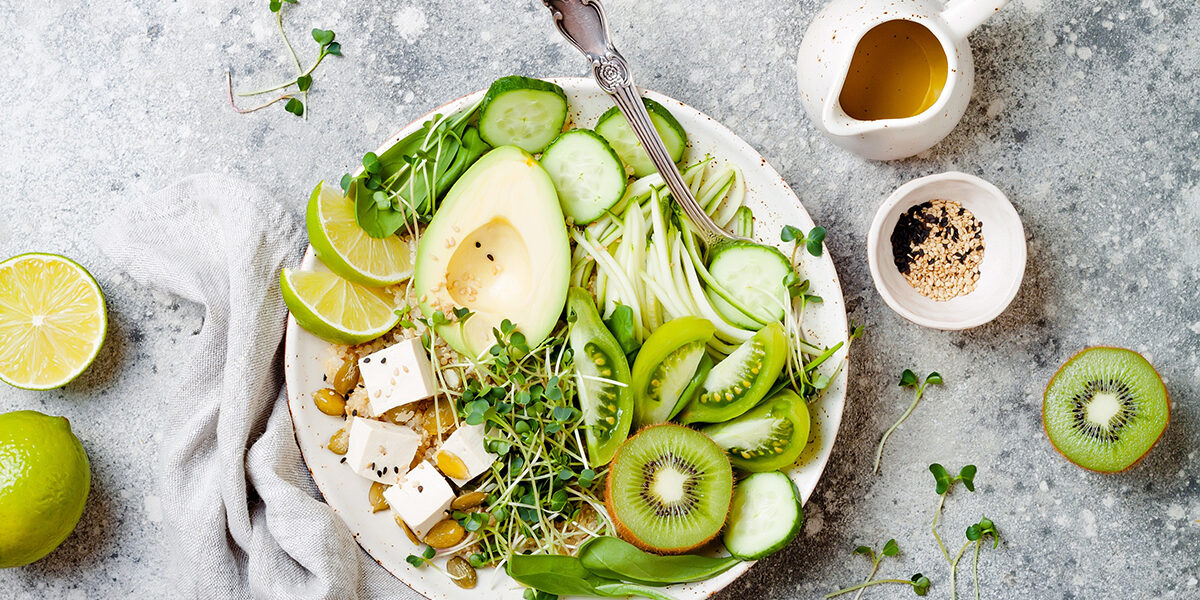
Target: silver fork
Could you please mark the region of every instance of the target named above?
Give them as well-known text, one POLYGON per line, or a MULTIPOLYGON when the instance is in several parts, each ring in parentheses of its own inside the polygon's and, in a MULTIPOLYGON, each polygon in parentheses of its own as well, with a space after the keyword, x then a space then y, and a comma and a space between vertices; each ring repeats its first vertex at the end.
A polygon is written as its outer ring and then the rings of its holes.
POLYGON ((600 87, 614 99, 670 190, 672 198, 677 202, 708 244, 724 239, 746 239, 731 234, 715 224, 696 200, 670 156, 656 130, 633 82, 627 62, 613 45, 602 5, 598 0, 543 0, 544 4, 550 9, 559 32, 588 58, 592 66, 593 75, 600 87))

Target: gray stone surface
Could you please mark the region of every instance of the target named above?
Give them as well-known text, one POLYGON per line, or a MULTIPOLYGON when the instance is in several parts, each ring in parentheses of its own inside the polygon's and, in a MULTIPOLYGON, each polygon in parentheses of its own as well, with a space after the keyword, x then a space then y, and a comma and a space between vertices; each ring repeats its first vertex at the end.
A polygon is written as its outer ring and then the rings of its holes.
MULTIPOLYGON (((980 566, 985 598, 1200 598, 1200 490, 1197 449, 1200 438, 1200 301, 1200 8, 1194 0, 1078 3, 1065 0, 1016 0, 972 37, 977 65, 976 94, 961 126, 929 153, 893 164, 866 162, 832 147, 804 119, 796 90, 795 49, 818 3, 609 1, 616 39, 644 85, 686 101, 723 122, 762 152, 795 188, 816 220, 826 226, 853 318, 870 330, 853 354, 853 376, 843 428, 826 474, 810 504, 804 535, 787 550, 763 562, 719 598, 812 598, 862 579, 869 565, 851 549, 896 537, 903 553, 880 568, 884 577, 924 572, 936 582, 929 596, 949 598, 947 569, 927 528, 936 501, 928 463, 979 464, 978 492, 950 497, 943 534, 956 547, 966 525, 986 513, 1005 536, 999 550, 985 550, 980 566), (874 209, 891 190, 910 178, 951 169, 979 174, 1010 194, 1029 237, 1029 264, 1022 290, 1009 310, 991 324, 961 333, 929 331, 910 324, 886 308, 874 290, 865 260, 865 237, 874 209), (1096 344, 1124 345, 1146 353, 1160 370, 1174 398, 1173 422, 1158 447, 1135 470, 1116 476, 1091 475, 1060 459, 1040 432, 1040 391, 1057 366, 1079 348, 1096 344), (869 472, 878 437, 908 402, 894 382, 904 368, 940 371, 946 379, 892 438, 879 476, 869 472)), ((316 178, 336 178, 388 133, 437 104, 513 72, 539 76, 585 73, 578 56, 556 37, 539 2, 305 0, 286 18, 299 51, 311 61, 310 26, 333 28, 347 56, 329 61, 317 74, 307 122, 276 109, 238 116, 225 104, 224 73, 232 68, 240 87, 271 83, 289 70, 264 0, 0 2, 8 49, 0 70, 0 177, 8 186, 0 206, 0 256, 38 249, 73 255, 96 274, 109 297, 112 330, 98 364, 63 390, 39 393, 0 389, 0 411, 27 408, 68 416, 93 459, 93 491, 83 521, 64 547, 36 565, 0 572, 0 594, 25 598, 172 597, 162 558, 161 513, 154 489, 160 406, 189 400, 161 394, 189 353, 189 339, 203 318, 194 307, 133 284, 102 259, 91 240, 99 223, 123 203, 199 170, 233 173, 262 184, 299 215, 316 178)), ((902 587, 882 587, 868 597, 910 598, 902 587)), ((959 585, 970 592, 969 571, 959 585)))

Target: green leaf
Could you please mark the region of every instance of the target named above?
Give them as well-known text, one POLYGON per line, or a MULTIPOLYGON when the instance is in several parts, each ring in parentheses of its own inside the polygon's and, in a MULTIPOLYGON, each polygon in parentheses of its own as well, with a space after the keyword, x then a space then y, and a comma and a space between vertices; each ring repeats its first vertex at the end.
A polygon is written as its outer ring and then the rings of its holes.
POLYGON ((823 227, 817 226, 808 235, 805 243, 807 250, 812 256, 819 257, 823 251, 823 241, 826 236, 826 231, 823 227))
POLYGON ((937 372, 932 372, 925 378, 925 384, 930 384, 939 385, 943 383, 942 376, 937 372))
POLYGON ((978 524, 973 524, 968 526, 965 533, 967 539, 971 541, 976 541, 980 539, 981 535, 980 528, 978 524))
POLYGON ((414 567, 419 568, 425 564, 425 560, 421 557, 416 555, 408 555, 405 560, 414 567))
POLYGON ((882 556, 896 556, 899 552, 898 544, 895 539, 889 539, 885 544, 881 552, 882 556))
POLYGON ((785 225, 782 229, 780 237, 783 242, 788 242, 803 238, 804 234, 800 229, 790 225, 785 225))
POLYGON ((379 156, 373 152, 367 152, 362 158, 361 163, 367 173, 375 174, 379 172, 380 168, 379 156))
POLYGON ((578 476, 579 483, 581 487, 587 488, 591 486, 595 479, 596 474, 594 470, 590 469, 584 469, 578 476))
POLYGON ((859 554, 873 558, 874 554, 873 549, 865 545, 861 545, 854 549, 853 554, 859 554))
POLYGON ((344 194, 348 192, 350 185, 354 178, 348 172, 341 177, 340 186, 344 194))
POLYGON ((427 546, 423 553, 424 559, 432 559, 436 555, 436 551, 432 546, 427 546))
POLYGON ((297 86, 300 91, 307 91, 311 87, 312 79, 311 75, 306 74, 298 77, 296 81, 297 86))
POLYGON ((339 42, 332 42, 325 47, 325 53, 328 54, 338 56, 342 56, 341 46, 339 42))
POLYGON ((297 116, 302 116, 304 112, 304 105, 298 98, 290 98, 287 102, 284 107, 286 111, 297 116))
POLYGON ((940 463, 934 463, 929 466, 929 469, 935 478, 936 482, 936 490, 939 495, 945 494, 949 488, 951 483, 951 479, 945 468, 940 463))
POLYGON ((281 0, 270 0, 269 4, 269 8, 272 13, 277 13, 281 10, 282 2, 281 0))
POLYGON ((957 478, 962 481, 969 491, 973 492, 975 491, 974 480, 977 470, 976 465, 966 465, 961 469, 957 478))
POLYGON ((931 584, 930 580, 925 576, 920 573, 916 573, 911 578, 914 593, 919 596, 925 596, 931 584))
POLYGON ((622 350, 627 356, 639 349, 640 345, 635 336, 634 329, 634 316, 631 307, 618 303, 611 316, 603 322, 616 339, 622 350))
POLYGON ((335 35, 334 31, 315 28, 311 32, 314 40, 319 44, 323 46, 330 44, 334 41, 335 35))
POLYGON ((918 383, 918 379, 914 372, 906 368, 902 374, 899 386, 904 387, 915 387, 918 383))

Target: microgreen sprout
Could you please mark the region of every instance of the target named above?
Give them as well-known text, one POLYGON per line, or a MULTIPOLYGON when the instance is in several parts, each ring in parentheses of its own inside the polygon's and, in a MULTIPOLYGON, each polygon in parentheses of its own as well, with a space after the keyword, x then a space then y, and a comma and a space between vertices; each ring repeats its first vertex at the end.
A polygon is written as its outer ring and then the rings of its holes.
POLYGON ((878 446, 874 463, 873 472, 879 472, 882 455, 886 442, 895 429, 909 417, 920 401, 925 390, 928 385, 940 385, 944 381, 939 373, 931 372, 921 383, 918 377, 913 371, 906 369, 903 373, 899 383, 899 387, 910 388, 914 390, 914 399, 908 408, 900 417, 883 435, 878 446))
POLYGON ((986 517, 982 517, 978 523, 970 525, 966 531, 966 535, 968 542, 975 542, 973 566, 973 579, 975 596, 976 600, 979 600, 980 596, 979 576, 978 572, 980 549, 986 537, 991 535, 994 549, 998 547, 1000 537, 993 522, 986 517))
POLYGON ((291 58, 297 72, 296 77, 280 84, 256 91, 237 93, 238 97, 258 96, 274 92, 282 92, 271 100, 250 108, 239 108, 236 103, 231 72, 227 72, 227 83, 229 102, 235 111, 245 114, 264 109, 280 102, 285 102, 284 109, 288 112, 297 116, 305 116, 308 94, 313 82, 312 74, 328 55, 341 56, 341 44, 335 41, 335 33, 330 30, 315 28, 310 33, 319 46, 317 57, 310 68, 304 69, 297 54, 288 38, 282 21, 284 4, 298 4, 298 0, 269 0, 269 9, 274 15, 277 28, 291 58))
POLYGON ((795 241, 795 248, 805 247, 809 254, 815 257, 821 256, 823 251, 823 242, 827 233, 825 228, 820 226, 816 226, 806 235, 799 228, 789 225, 783 227, 780 237, 782 241, 787 242, 795 241))
POLYGON ((966 465, 954 476, 950 475, 943 465, 935 463, 928 467, 935 479, 935 489, 940 498, 931 525, 931 530, 940 550, 950 567, 951 599, 956 599, 956 585, 957 567, 964 553, 972 543, 976 544, 973 569, 976 599, 979 598, 978 564, 980 547, 987 536, 992 536, 994 548, 998 546, 999 538, 994 523, 984 516, 978 523, 970 525, 966 530, 966 541, 954 557, 951 557, 937 529, 938 523, 948 495, 959 481, 970 493, 975 491, 974 479, 978 469, 973 465, 966 465))
POLYGON ((867 546, 858 546, 852 553, 865 556, 872 561, 872 567, 867 577, 859 584, 831 592, 823 597, 827 599, 851 592, 856 591, 855 600, 860 598, 865 589, 871 586, 883 584, 900 584, 909 585, 917 596, 925 596, 931 583, 929 579, 920 573, 916 573, 909 580, 899 579, 873 579, 885 557, 893 557, 899 555, 899 547, 895 539, 889 539, 883 546, 878 553, 872 548, 867 546))

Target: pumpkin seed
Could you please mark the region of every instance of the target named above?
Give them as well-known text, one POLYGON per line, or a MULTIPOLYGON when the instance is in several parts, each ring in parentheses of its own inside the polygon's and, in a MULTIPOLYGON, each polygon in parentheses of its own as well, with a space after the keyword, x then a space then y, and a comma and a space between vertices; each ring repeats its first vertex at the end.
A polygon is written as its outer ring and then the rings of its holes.
POLYGON ((369 500, 374 513, 390 508, 382 493, 389 487, 379 482, 372 482, 369 492, 369 500))
POLYGON ((348 435, 344 427, 333 434, 328 442, 327 447, 330 451, 338 455, 345 455, 348 450, 348 435))
POLYGON ((357 386, 360 381, 360 375, 357 360, 351 358, 347 358, 335 374, 332 383, 333 389, 338 393, 344 396, 348 394, 357 386))
POLYGON ((394 517, 395 522, 401 527, 408 538, 414 545, 420 546, 421 542, 414 532, 408 526, 397 513, 394 517))
POLYGON ((449 548, 461 542, 465 535, 465 529, 456 521, 452 519, 446 519, 435 524, 430 530, 425 539, 425 543, 436 549, 442 549, 449 548))
POLYGON ((479 506, 487 497, 486 493, 478 491, 473 491, 465 494, 454 499, 451 504, 451 508, 455 510, 465 510, 479 506))
POLYGON ((333 416, 343 416, 345 413, 346 399, 332 388, 324 388, 317 391, 313 396, 316 406, 322 413, 333 416))
POLYGON ((455 584, 464 589, 471 589, 475 587, 477 582, 477 575, 475 569, 464 559, 458 556, 454 556, 447 562, 447 570, 453 579, 455 584))

